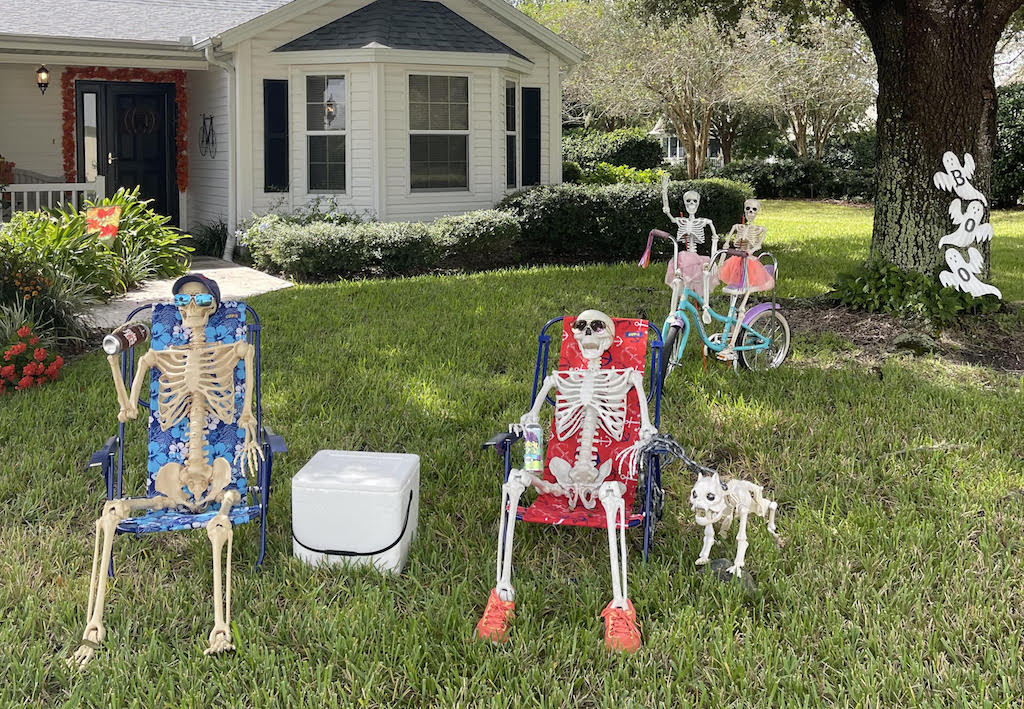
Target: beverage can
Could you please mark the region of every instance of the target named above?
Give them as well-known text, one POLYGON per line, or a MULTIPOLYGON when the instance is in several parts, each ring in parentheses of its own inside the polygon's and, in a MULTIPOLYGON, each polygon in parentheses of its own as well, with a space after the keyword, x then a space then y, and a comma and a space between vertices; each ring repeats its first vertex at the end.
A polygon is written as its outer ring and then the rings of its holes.
POLYGON ((134 322, 119 328, 112 333, 105 336, 102 343, 102 350, 109 355, 116 355, 149 339, 150 333, 148 326, 144 323, 134 322))
POLYGON ((539 424, 528 424, 523 427, 524 453, 524 470, 536 472, 543 471, 544 463, 544 445, 543 430, 539 424))

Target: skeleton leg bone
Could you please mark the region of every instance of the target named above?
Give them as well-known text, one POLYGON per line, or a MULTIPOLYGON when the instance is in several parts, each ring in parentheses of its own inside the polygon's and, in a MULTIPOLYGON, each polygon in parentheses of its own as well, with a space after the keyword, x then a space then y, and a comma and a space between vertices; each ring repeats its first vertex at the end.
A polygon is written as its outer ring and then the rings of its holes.
POLYGON ((626 487, 620 482, 610 482, 601 484, 599 497, 606 511, 613 590, 613 599, 601 614, 605 622, 605 645, 609 650, 633 652, 640 648, 641 642, 641 634, 636 622, 636 613, 628 596, 627 573, 627 555, 625 534, 627 524, 623 495, 626 487), (616 531, 617 527, 619 535, 619 548, 616 547, 616 531))
POLYGON ((770 501, 769 506, 767 525, 767 529, 779 547, 783 547, 784 541, 777 532, 775 521, 775 516, 778 505, 776 501, 770 501))
POLYGON ((726 570, 738 577, 742 576, 742 568, 744 565, 745 553, 748 545, 746 532, 748 513, 746 509, 739 510, 739 526, 737 532, 737 551, 734 564, 726 570))
POLYGON ((91 571, 89 597, 87 604, 87 623, 82 636, 82 643, 68 661, 70 667, 84 668, 92 658, 105 636, 105 627, 102 622, 109 568, 115 532, 119 523, 131 515, 133 511, 162 508, 163 504, 159 498, 132 500, 118 500, 108 501, 104 506, 102 516, 95 521, 96 539, 91 571))
POLYGON ((704 533, 703 545, 699 556, 695 563, 698 566, 708 564, 710 552, 715 540, 715 533, 713 525, 710 523, 705 526, 704 533))
POLYGON ((208 655, 234 650, 235 646, 231 643, 230 622, 230 593, 231 561, 233 530, 229 516, 231 507, 240 502, 240 495, 235 489, 224 493, 219 513, 206 524, 207 533, 211 542, 213 557, 213 582, 214 626, 209 636, 209 647, 204 653, 208 655), (224 582, 222 585, 221 560, 221 553, 226 544, 226 554, 224 582))
POLYGON ((520 499, 529 483, 528 479, 520 470, 514 469, 510 472, 509 480, 502 486, 502 496, 501 521, 498 542, 498 560, 496 589, 502 601, 513 601, 515 594, 511 581, 511 565, 515 523, 520 499))

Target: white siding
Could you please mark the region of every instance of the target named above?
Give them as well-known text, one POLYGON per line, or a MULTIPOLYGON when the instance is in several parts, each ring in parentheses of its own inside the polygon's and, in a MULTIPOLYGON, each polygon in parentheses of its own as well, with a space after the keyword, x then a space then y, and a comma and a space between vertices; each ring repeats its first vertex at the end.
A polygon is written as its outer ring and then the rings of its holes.
POLYGON ((16 168, 28 170, 63 179, 62 140, 63 131, 60 80, 64 67, 59 65, 47 65, 51 72, 50 86, 43 96, 36 84, 35 71, 39 64, 0 64, 0 155, 16 164, 16 168))
POLYGON ((188 149, 189 161, 188 214, 188 227, 194 228, 220 221, 227 222, 229 203, 229 172, 230 167, 229 144, 230 123, 228 101, 229 80, 225 71, 212 66, 208 71, 189 71, 186 75, 186 86, 189 120, 188 149), (213 116, 213 126, 216 136, 216 155, 200 155, 199 144, 203 113, 213 116))
MULTIPOLYGON (((558 92, 558 58, 515 29, 468 0, 448 0, 446 6, 522 54, 534 63, 526 74, 488 68, 431 63, 415 64, 334 63, 330 64, 283 64, 272 50, 368 4, 363 0, 335 0, 263 33, 235 48, 242 91, 247 92, 239 106, 249 105, 243 124, 249 135, 241 149, 243 157, 251 150, 251 169, 240 177, 240 219, 247 217, 249 208, 259 213, 274 208, 298 208, 314 197, 307 189, 305 118, 305 75, 312 73, 344 74, 347 78, 347 190, 334 198, 341 207, 359 214, 390 220, 420 220, 491 207, 505 195, 504 87, 506 79, 514 79, 520 87, 541 88, 541 182, 560 179, 560 112, 551 92, 558 92), (469 190, 446 192, 411 191, 409 185, 408 75, 414 73, 470 76, 469 190), (289 79, 290 93, 289 155, 291 167, 290 193, 263 193, 263 79, 289 79), (553 155, 559 167, 550 169, 553 155), (385 195, 377 194, 381 184, 385 195)), ((433 62, 444 61, 443 53, 431 53, 433 62)))

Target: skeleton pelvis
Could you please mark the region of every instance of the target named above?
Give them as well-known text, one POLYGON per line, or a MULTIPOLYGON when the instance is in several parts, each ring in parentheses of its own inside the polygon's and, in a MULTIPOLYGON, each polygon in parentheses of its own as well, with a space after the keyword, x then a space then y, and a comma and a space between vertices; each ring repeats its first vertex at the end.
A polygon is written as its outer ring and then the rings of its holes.
POLYGON ((594 509, 596 502, 596 495, 599 487, 609 476, 612 471, 612 460, 605 461, 599 468, 592 466, 573 465, 567 461, 559 458, 552 458, 549 467, 564 495, 568 500, 569 508, 574 509, 578 500, 581 500, 587 509, 594 509))
POLYGON ((218 497, 220 492, 231 482, 231 466, 227 459, 220 457, 214 459, 212 466, 205 463, 193 463, 190 467, 177 463, 171 462, 162 466, 157 473, 154 486, 156 491, 164 495, 176 505, 184 505, 194 509, 218 497), (191 496, 191 501, 185 491, 186 486, 191 496))

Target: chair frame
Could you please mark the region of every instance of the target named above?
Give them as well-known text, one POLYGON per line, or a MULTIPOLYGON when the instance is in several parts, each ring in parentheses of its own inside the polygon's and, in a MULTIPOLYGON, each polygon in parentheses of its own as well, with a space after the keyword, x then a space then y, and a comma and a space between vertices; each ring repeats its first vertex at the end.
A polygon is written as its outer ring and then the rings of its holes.
MULTIPOLYGON (((629 528, 644 524, 643 559, 647 562, 656 524, 661 512, 653 509, 655 490, 661 490, 661 450, 653 449, 645 453, 647 474, 644 481, 644 500, 641 518, 628 523, 629 528)), ((660 427, 660 409, 663 378, 659 375, 663 365, 663 333, 653 322, 648 321, 648 333, 653 333, 657 336, 652 341, 648 335, 650 354, 647 378, 647 403, 654 402, 653 422, 655 427, 660 427)), ((534 401, 548 371, 551 337, 548 331, 554 324, 563 322, 565 315, 548 320, 539 333, 532 392, 529 402, 534 401)), ((512 467, 511 449, 514 443, 522 438, 521 434, 503 431, 482 444, 482 448, 492 448, 503 457, 504 466, 503 479, 507 483, 512 467)), ((555 406, 555 399, 549 394, 545 399, 550 405, 555 406)), ((522 521, 522 513, 517 513, 517 521, 522 521)))
MULTIPOLYGON (((259 498, 260 545, 256 568, 262 566, 266 552, 266 526, 271 485, 273 454, 286 453, 287 449, 283 438, 262 422, 261 379, 261 326, 258 316, 249 304, 245 304, 247 316, 251 321, 246 323, 248 343, 255 348, 253 374, 255 381, 254 397, 257 439, 264 456, 258 461, 256 485, 246 484, 246 499, 259 498)), ((108 439, 101 449, 92 454, 88 467, 99 467, 105 482, 107 501, 123 498, 125 471, 124 454, 126 442, 126 423, 119 422, 116 434, 108 439)), ((127 388, 130 389, 134 377, 135 359, 135 346, 121 352, 120 366, 127 388)), ((125 323, 133 321, 137 315, 146 311, 152 312, 152 304, 135 308, 126 318, 125 323)), ((125 531, 117 529, 116 534, 131 534, 138 537, 156 532, 125 531)), ((149 410, 151 401, 139 398, 138 403, 149 410)), ((111 559, 109 575, 114 577, 113 564, 111 559)))

